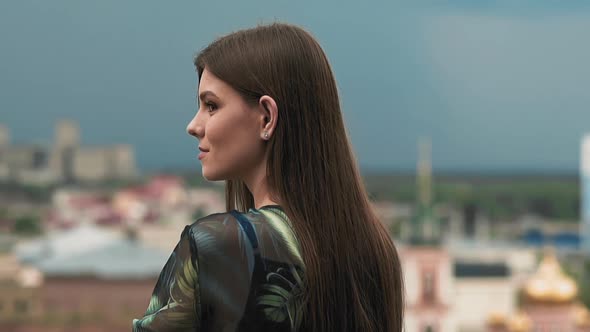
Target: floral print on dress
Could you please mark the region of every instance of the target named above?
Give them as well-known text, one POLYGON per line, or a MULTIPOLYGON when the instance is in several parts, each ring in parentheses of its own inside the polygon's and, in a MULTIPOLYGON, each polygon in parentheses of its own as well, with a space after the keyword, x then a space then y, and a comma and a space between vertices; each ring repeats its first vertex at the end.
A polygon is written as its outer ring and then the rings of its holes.
POLYGON ((184 228, 178 243, 160 274, 144 316, 133 320, 133 331, 266 331, 298 331, 302 320, 304 285, 304 268, 299 245, 288 218, 280 206, 272 205, 242 213, 235 211, 210 215, 184 228))

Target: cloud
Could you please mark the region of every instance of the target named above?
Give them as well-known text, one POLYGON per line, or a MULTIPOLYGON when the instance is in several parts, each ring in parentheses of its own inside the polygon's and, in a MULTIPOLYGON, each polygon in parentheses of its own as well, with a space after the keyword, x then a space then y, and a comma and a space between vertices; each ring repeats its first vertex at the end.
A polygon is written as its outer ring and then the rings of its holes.
POLYGON ((456 12, 470 13, 480 15, 529 17, 540 16, 568 15, 577 14, 590 11, 590 2, 583 0, 571 0, 567 1, 547 0, 498 0, 494 1, 474 0, 459 0, 433 1, 423 1, 416 5, 417 7, 438 12, 456 12))
MULTIPOLYGON (((577 164, 579 140, 583 133, 590 130, 590 95, 586 92, 590 82, 590 67, 586 64, 590 56, 590 46, 585 41, 590 30, 590 15, 548 17, 533 20, 507 16, 491 16, 472 13, 430 14, 423 19, 425 50, 433 64, 433 80, 437 81, 440 93, 445 101, 448 121, 441 135, 445 144, 454 145, 443 147, 445 151, 471 155, 476 163, 491 165, 543 165, 549 167, 573 169, 577 164)), ((452 159, 441 162, 452 163, 452 159)))

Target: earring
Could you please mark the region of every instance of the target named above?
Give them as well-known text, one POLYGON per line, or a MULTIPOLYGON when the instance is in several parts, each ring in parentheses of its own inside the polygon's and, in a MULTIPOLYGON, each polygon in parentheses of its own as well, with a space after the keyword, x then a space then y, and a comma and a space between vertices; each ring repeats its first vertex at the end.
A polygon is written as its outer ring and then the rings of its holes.
POLYGON ((264 133, 265 134, 263 134, 265 139, 268 139, 269 138, 269 134, 266 130, 264 133))

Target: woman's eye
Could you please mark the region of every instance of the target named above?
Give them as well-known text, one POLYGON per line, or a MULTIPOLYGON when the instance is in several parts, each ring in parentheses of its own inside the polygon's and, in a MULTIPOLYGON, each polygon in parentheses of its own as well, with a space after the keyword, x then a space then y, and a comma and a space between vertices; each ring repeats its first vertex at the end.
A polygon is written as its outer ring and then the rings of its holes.
POLYGON ((205 103, 205 105, 208 111, 211 112, 215 111, 217 108, 215 104, 210 102, 206 102, 208 103, 205 103))

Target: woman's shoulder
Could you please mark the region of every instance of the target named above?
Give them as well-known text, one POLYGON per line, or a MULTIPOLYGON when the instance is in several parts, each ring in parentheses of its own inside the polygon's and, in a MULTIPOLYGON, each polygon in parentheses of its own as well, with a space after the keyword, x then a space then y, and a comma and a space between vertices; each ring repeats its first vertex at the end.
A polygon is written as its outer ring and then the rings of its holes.
POLYGON ((277 205, 268 205, 256 209, 252 208, 245 212, 241 212, 234 210, 227 212, 211 214, 195 221, 190 227, 190 234, 202 255, 208 252, 231 251, 241 248, 242 250, 247 249, 259 250, 263 256, 276 259, 280 257, 288 258, 298 265, 303 265, 300 252, 299 242, 288 217, 282 208, 277 205))
POLYGON ((234 210, 228 212, 214 213, 198 219, 190 226, 193 233, 204 231, 210 233, 216 233, 220 235, 237 230, 246 231, 253 226, 255 231, 265 231, 276 230, 284 233, 287 232, 291 233, 291 226, 290 221, 286 214, 280 206, 276 205, 268 205, 257 209, 252 208, 245 212, 241 212, 234 210))

